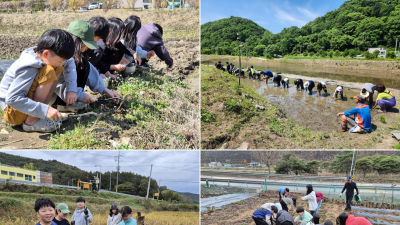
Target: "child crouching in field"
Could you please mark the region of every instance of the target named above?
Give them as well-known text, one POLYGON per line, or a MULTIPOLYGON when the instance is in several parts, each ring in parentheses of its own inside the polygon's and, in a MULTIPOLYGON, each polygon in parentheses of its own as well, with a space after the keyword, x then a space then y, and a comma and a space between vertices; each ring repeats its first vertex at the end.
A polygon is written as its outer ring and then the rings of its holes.
POLYGON ((62 124, 60 112, 48 105, 50 99, 53 94, 57 84, 57 80, 62 79, 67 82, 65 90, 65 97, 67 104, 73 104, 76 100, 76 75, 71 71, 75 71, 75 65, 70 59, 74 53, 74 43, 71 35, 65 31, 57 29, 45 31, 41 36, 37 46, 24 50, 18 60, 14 62, 4 75, 0 85, 0 105, 4 112, 4 117, 6 122, 13 125, 22 125, 24 131, 53 132, 62 124))
POLYGON ((137 225, 137 221, 136 220, 132 218, 132 210, 129 206, 125 206, 121 208, 121 213, 123 221, 120 222, 120 225, 137 225))
POLYGON ((35 225, 57 225, 54 221, 53 223, 53 219, 55 215, 55 204, 51 199, 47 198, 38 198, 35 203, 34 208, 37 214, 37 215, 40 219, 40 221, 35 225))
MULTIPOLYGON (((77 101, 85 104, 81 107, 67 106, 63 98, 63 92, 64 92, 66 83, 59 83, 57 86, 56 93, 58 94, 58 98, 56 99, 55 104, 59 105, 58 110, 73 111, 87 107, 87 103, 91 103, 95 101, 91 96, 83 92, 85 85, 87 85, 93 92, 97 92, 104 94, 110 98, 117 97, 119 96, 116 93, 108 89, 104 86, 104 82, 95 68, 87 59, 87 54, 82 55, 88 48, 93 49, 99 48, 94 39, 94 32, 93 28, 89 22, 82 20, 77 20, 72 22, 69 26, 68 30, 72 37, 75 43, 75 52, 73 56, 76 65, 77 81, 77 101)), ((117 103, 119 102, 117 99, 113 102, 117 103)))
POLYGON ((57 205, 56 210, 56 214, 57 216, 52 221, 58 225, 69 225, 69 221, 65 218, 68 216, 66 215, 71 213, 68 208, 67 204, 63 203, 61 203, 57 205))
POLYGON ((85 199, 81 197, 80 197, 76 199, 77 207, 71 219, 72 224, 74 221, 75 225, 90 225, 91 222, 93 222, 93 218, 91 213, 85 204, 85 199))

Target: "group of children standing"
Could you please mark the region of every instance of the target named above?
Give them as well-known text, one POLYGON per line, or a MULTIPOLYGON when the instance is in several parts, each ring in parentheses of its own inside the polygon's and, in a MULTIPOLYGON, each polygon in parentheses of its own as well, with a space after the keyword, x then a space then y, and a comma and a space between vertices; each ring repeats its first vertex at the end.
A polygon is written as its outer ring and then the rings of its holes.
POLYGON ((115 17, 107 19, 97 16, 92 18, 88 21, 78 20, 71 22, 67 31, 59 29, 46 30, 39 39, 37 46, 29 48, 23 51, 19 59, 14 62, 4 75, 0 85, 0 106, 3 110, 5 122, 14 125, 22 125, 24 131, 53 132, 66 120, 59 111, 72 111, 83 109, 96 100, 83 91, 86 85, 93 91, 114 99, 115 104, 119 104, 119 97, 117 93, 107 88, 104 84, 104 78, 117 79, 114 71, 123 71, 126 67, 119 62, 130 63, 129 57, 139 65, 146 64, 148 59, 156 54, 161 60, 165 61, 170 69, 173 65, 173 61, 163 44, 162 37, 163 30, 160 25, 151 23, 141 26, 141 22, 139 17, 132 15, 124 21, 115 17), (50 106, 57 105, 57 109, 50 106))
MULTIPOLYGON (((93 222, 93 218, 91 213, 87 206, 84 198, 80 197, 76 200, 77 207, 74 212, 71 219, 71 223, 66 219, 67 215, 71 213, 68 208, 67 204, 63 203, 59 203, 56 208, 54 201, 48 198, 40 198, 36 200, 34 208, 40 220, 37 224, 38 225, 89 225, 93 222)), ((132 210, 129 206, 125 206, 121 208, 120 215, 117 207, 114 203, 110 209, 110 213, 107 221, 107 225, 137 225, 136 220, 132 218, 132 210)))

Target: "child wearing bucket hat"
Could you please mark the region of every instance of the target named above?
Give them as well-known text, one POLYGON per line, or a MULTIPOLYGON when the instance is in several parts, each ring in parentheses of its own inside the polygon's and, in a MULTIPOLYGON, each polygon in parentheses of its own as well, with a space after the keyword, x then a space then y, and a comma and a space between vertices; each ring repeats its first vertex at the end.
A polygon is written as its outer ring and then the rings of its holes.
POLYGON ((53 222, 54 222, 58 225, 68 225, 70 224, 66 218, 67 216, 67 214, 71 214, 71 213, 68 208, 67 204, 63 203, 59 203, 56 208, 56 217, 54 217, 53 222))
MULTIPOLYGON (((98 92, 105 95, 110 98, 119 97, 116 93, 106 88, 103 80, 96 69, 88 60, 88 55, 86 50, 99 48, 97 44, 94 40, 94 31, 90 23, 84 20, 77 20, 70 23, 68 30, 72 37, 75 43, 75 52, 73 56, 76 65, 77 81, 78 90, 77 91, 77 99, 78 103, 72 105, 66 106, 64 98, 65 87, 66 83, 59 83, 57 86, 56 92, 58 96, 55 102, 58 106, 58 110, 63 111, 73 111, 86 108, 89 103, 93 103, 94 99, 88 94, 83 92, 86 85, 94 92, 98 92)), ((118 99, 113 102, 118 103, 118 99)))
POLYGON ((119 212, 118 208, 116 204, 112 204, 110 211, 110 213, 107 221, 107 225, 119 225, 122 220, 122 216, 119 212))
POLYGON ((341 100, 343 100, 343 86, 339 85, 337 85, 337 88, 336 88, 332 98, 337 98, 337 96, 340 92, 341 100))
POLYGON ((370 108, 372 108, 373 104, 373 96, 376 89, 377 91, 377 86, 371 83, 365 83, 362 88, 360 94, 362 96, 366 99, 368 99, 370 108))

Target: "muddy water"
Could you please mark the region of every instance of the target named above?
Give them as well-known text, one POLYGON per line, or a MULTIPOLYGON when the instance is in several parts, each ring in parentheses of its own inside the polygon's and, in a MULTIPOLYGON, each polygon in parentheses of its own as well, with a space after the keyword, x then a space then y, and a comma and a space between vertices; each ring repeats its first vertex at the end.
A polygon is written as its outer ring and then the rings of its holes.
POLYGON ((241 82, 249 86, 258 92, 262 96, 271 102, 278 105, 285 112, 286 116, 296 123, 314 130, 325 131, 340 130, 340 118, 336 118, 336 114, 350 109, 356 106, 356 102, 349 98, 358 94, 355 90, 345 88, 344 93, 344 99, 340 100, 332 98, 336 86, 328 85, 327 86, 328 93, 326 95, 323 91, 320 97, 317 94, 316 88, 313 89, 312 95, 309 95, 308 91, 297 91, 293 83, 293 79, 290 80, 289 88, 285 89, 281 87, 275 87, 272 82, 258 81, 245 78, 247 79, 241 79, 241 82))
MULTIPOLYGON (((349 82, 366 83, 375 83, 373 84, 383 83, 387 87, 393 88, 400 89, 400 76, 398 76, 399 72, 387 71, 380 73, 373 71, 362 69, 352 68, 354 69, 332 68, 311 67, 307 66, 286 64, 267 64, 267 61, 264 62, 260 61, 248 63, 248 67, 252 65, 259 71, 263 70, 269 70, 275 73, 279 71, 285 74, 294 74, 311 77, 315 77, 349 82)), ((204 66, 208 64, 213 65, 219 60, 223 63, 224 67, 226 61, 228 61, 238 67, 239 67, 239 60, 234 61, 230 58, 220 57, 221 58, 208 59, 206 58, 201 61, 204 66)), ((242 59, 242 68, 246 68, 246 61, 242 59)))

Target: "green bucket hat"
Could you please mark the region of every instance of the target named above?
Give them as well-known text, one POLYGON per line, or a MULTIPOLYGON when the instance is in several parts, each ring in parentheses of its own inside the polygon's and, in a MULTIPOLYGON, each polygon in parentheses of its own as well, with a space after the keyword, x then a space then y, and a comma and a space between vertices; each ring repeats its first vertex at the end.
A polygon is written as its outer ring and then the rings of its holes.
POLYGON ((80 38, 85 45, 90 49, 98 49, 99 47, 95 41, 94 40, 94 30, 90 23, 84 20, 76 20, 72 22, 71 22, 68 28, 68 32, 80 38))
POLYGON ((61 203, 57 205, 56 209, 60 210, 62 213, 67 214, 71 213, 68 208, 68 207, 65 203, 61 203))

